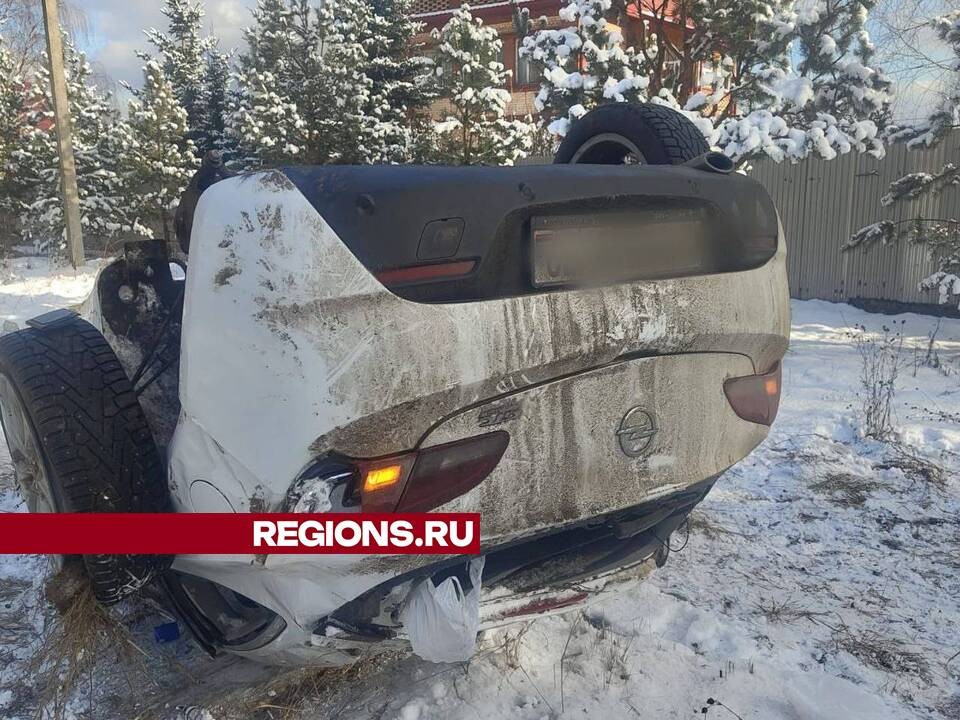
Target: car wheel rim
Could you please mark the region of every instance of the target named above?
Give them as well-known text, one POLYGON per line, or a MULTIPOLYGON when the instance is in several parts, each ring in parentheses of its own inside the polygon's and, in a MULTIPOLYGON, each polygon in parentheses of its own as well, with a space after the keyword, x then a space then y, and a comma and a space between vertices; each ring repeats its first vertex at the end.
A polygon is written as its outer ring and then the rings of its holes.
POLYGON ((576 151, 571 159, 569 164, 626 164, 635 165, 648 164, 643 153, 634 142, 617 133, 602 133, 592 137, 581 145, 576 151))
MULTIPOLYGON (((0 374, 0 421, 11 459, 18 488, 27 505, 28 512, 47 513, 57 512, 57 508, 52 487, 39 445, 24 407, 10 380, 6 375, 0 374)), ((63 556, 48 556, 55 570, 63 566, 63 556)))

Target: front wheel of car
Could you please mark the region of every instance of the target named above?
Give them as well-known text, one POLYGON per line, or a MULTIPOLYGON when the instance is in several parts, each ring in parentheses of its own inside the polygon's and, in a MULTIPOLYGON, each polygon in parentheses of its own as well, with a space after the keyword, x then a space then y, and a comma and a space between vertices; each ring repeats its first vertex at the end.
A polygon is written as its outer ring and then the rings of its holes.
POLYGON ((559 146, 553 163, 564 164, 649 164, 659 165, 682 164, 706 153, 709 149, 706 139, 694 123, 682 114, 668 107, 651 103, 609 103, 595 108, 575 122, 559 146))
MULTIPOLYGON (((169 498, 159 453, 133 388, 113 350, 96 328, 73 314, 62 314, 55 320, 0 337, 0 419, 19 488, 30 512, 168 512, 169 498)), ((113 604, 136 590, 169 566, 170 557, 139 555, 87 555, 82 557, 95 597, 103 604, 113 604)))

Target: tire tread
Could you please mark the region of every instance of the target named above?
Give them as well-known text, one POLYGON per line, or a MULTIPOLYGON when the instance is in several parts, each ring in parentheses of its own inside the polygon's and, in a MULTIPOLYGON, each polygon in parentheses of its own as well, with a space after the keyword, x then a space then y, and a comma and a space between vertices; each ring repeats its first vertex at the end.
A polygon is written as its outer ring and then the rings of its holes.
MULTIPOLYGON (((162 462, 139 401, 115 353, 98 330, 78 316, 48 328, 28 328, 0 337, 0 370, 11 379, 30 418, 49 471, 59 512, 167 512, 170 504, 162 462)), ((169 558, 152 556, 88 555, 83 557, 96 598, 104 604, 117 602, 169 564, 169 558)))

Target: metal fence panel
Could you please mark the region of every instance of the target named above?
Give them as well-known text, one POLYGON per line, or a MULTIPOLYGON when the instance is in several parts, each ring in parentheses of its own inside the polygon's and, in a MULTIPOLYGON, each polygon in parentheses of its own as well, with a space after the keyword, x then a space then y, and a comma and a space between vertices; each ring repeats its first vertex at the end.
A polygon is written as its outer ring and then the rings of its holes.
POLYGON ((948 162, 960 164, 960 131, 955 131, 934 149, 912 152, 901 145, 892 146, 882 161, 867 155, 848 154, 829 161, 814 158, 794 164, 760 160, 751 175, 767 187, 779 209, 788 243, 788 271, 792 296, 799 298, 817 298, 836 301, 852 298, 882 299, 913 303, 936 303, 936 296, 918 289, 919 280, 935 271, 936 265, 924 247, 906 242, 843 253, 840 248, 856 230, 871 223, 887 219, 899 222, 914 217, 960 219, 960 190, 951 187, 939 194, 885 208, 881 206, 880 199, 892 181, 909 172, 937 172, 948 162))

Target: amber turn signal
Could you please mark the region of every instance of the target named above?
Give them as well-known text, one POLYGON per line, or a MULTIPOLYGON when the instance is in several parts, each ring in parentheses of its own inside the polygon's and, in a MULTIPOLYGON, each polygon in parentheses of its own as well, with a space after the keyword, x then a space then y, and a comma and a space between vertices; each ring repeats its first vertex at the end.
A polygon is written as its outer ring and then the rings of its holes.
POLYGON ((364 478, 363 489, 364 492, 376 491, 395 484, 400 481, 402 474, 402 466, 397 464, 384 467, 368 469, 364 478))

